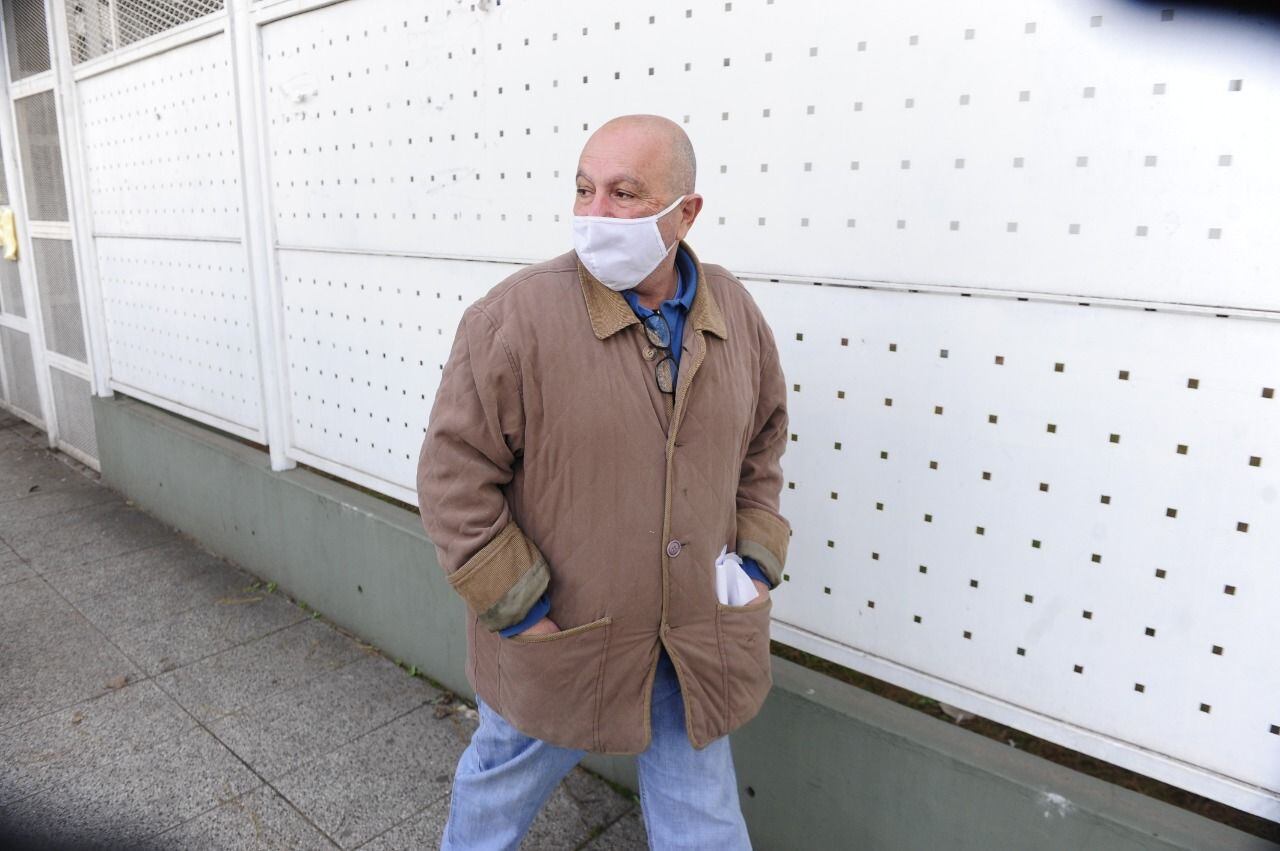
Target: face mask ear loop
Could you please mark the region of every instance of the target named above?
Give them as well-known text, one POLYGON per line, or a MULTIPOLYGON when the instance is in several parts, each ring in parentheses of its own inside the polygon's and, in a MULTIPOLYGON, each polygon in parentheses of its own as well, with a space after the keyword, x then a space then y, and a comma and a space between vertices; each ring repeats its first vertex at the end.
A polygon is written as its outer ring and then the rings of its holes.
MULTIPOLYGON (((656 215, 654 219, 654 226, 657 227, 657 220, 662 218, 674 209, 689 196, 683 194, 664 210, 656 215)), ((665 258, 675 246, 679 244, 680 241, 678 237, 672 245, 665 248, 663 257, 665 258)))

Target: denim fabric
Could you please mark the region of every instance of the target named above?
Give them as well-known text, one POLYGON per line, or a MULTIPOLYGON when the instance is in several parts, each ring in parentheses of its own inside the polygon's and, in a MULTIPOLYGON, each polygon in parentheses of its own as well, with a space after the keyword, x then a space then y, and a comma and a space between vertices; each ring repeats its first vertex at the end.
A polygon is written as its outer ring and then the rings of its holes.
MULTIPOLYGON (((692 748, 685 730, 683 700, 670 658, 661 650, 651 703, 652 740, 648 748, 637 757, 642 812, 651 849, 708 849, 732 851, 751 848, 740 806, 728 736, 716 739, 700 751, 692 748)), ((533 820, 562 778, 579 762, 585 751, 560 748, 521 734, 477 697, 480 725, 460 758, 454 778, 449 815, 441 846, 444 851, 494 851, 517 848, 533 820)))

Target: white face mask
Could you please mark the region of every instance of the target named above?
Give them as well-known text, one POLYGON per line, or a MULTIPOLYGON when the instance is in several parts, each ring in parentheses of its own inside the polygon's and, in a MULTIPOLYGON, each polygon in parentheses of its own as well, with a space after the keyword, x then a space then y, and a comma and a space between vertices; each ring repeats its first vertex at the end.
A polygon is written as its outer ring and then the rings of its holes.
POLYGON ((619 291, 633 288, 645 279, 667 255, 676 243, 666 247, 656 222, 678 206, 687 196, 682 195, 662 212, 642 218, 621 218, 597 216, 573 216, 573 235, 575 252, 591 274, 611 289, 619 291))

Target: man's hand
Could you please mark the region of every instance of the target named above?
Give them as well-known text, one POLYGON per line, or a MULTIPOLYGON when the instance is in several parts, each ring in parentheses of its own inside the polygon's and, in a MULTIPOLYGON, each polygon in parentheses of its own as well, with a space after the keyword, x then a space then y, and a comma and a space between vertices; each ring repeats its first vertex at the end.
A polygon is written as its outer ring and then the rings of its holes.
POLYGON ((555 633, 560 631, 559 627, 548 617, 545 617, 540 620, 518 635, 530 636, 555 633))
POLYGON ((770 586, 766 583, 758 579, 752 579, 753 584, 757 587, 757 597, 754 599, 758 600, 770 593, 770 586))

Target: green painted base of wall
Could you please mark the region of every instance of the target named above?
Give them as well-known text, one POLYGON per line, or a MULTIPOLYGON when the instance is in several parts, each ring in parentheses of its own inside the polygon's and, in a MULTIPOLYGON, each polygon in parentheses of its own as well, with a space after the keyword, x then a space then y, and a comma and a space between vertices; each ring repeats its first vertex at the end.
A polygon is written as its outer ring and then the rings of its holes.
MULTIPOLYGON (((1274 849, 1275 845, 1048 762, 775 658, 775 688, 759 716, 732 737, 744 809, 756 849, 1274 849)), ((112 398, 92 397, 103 480, 146 510, 279 588, 456 692, 472 696, 464 674, 463 604, 446 582, 417 514, 305 469, 274 472, 264 451, 120 394, 112 398)), ((590 756, 585 764, 614 781, 635 789, 634 759, 590 756)))

